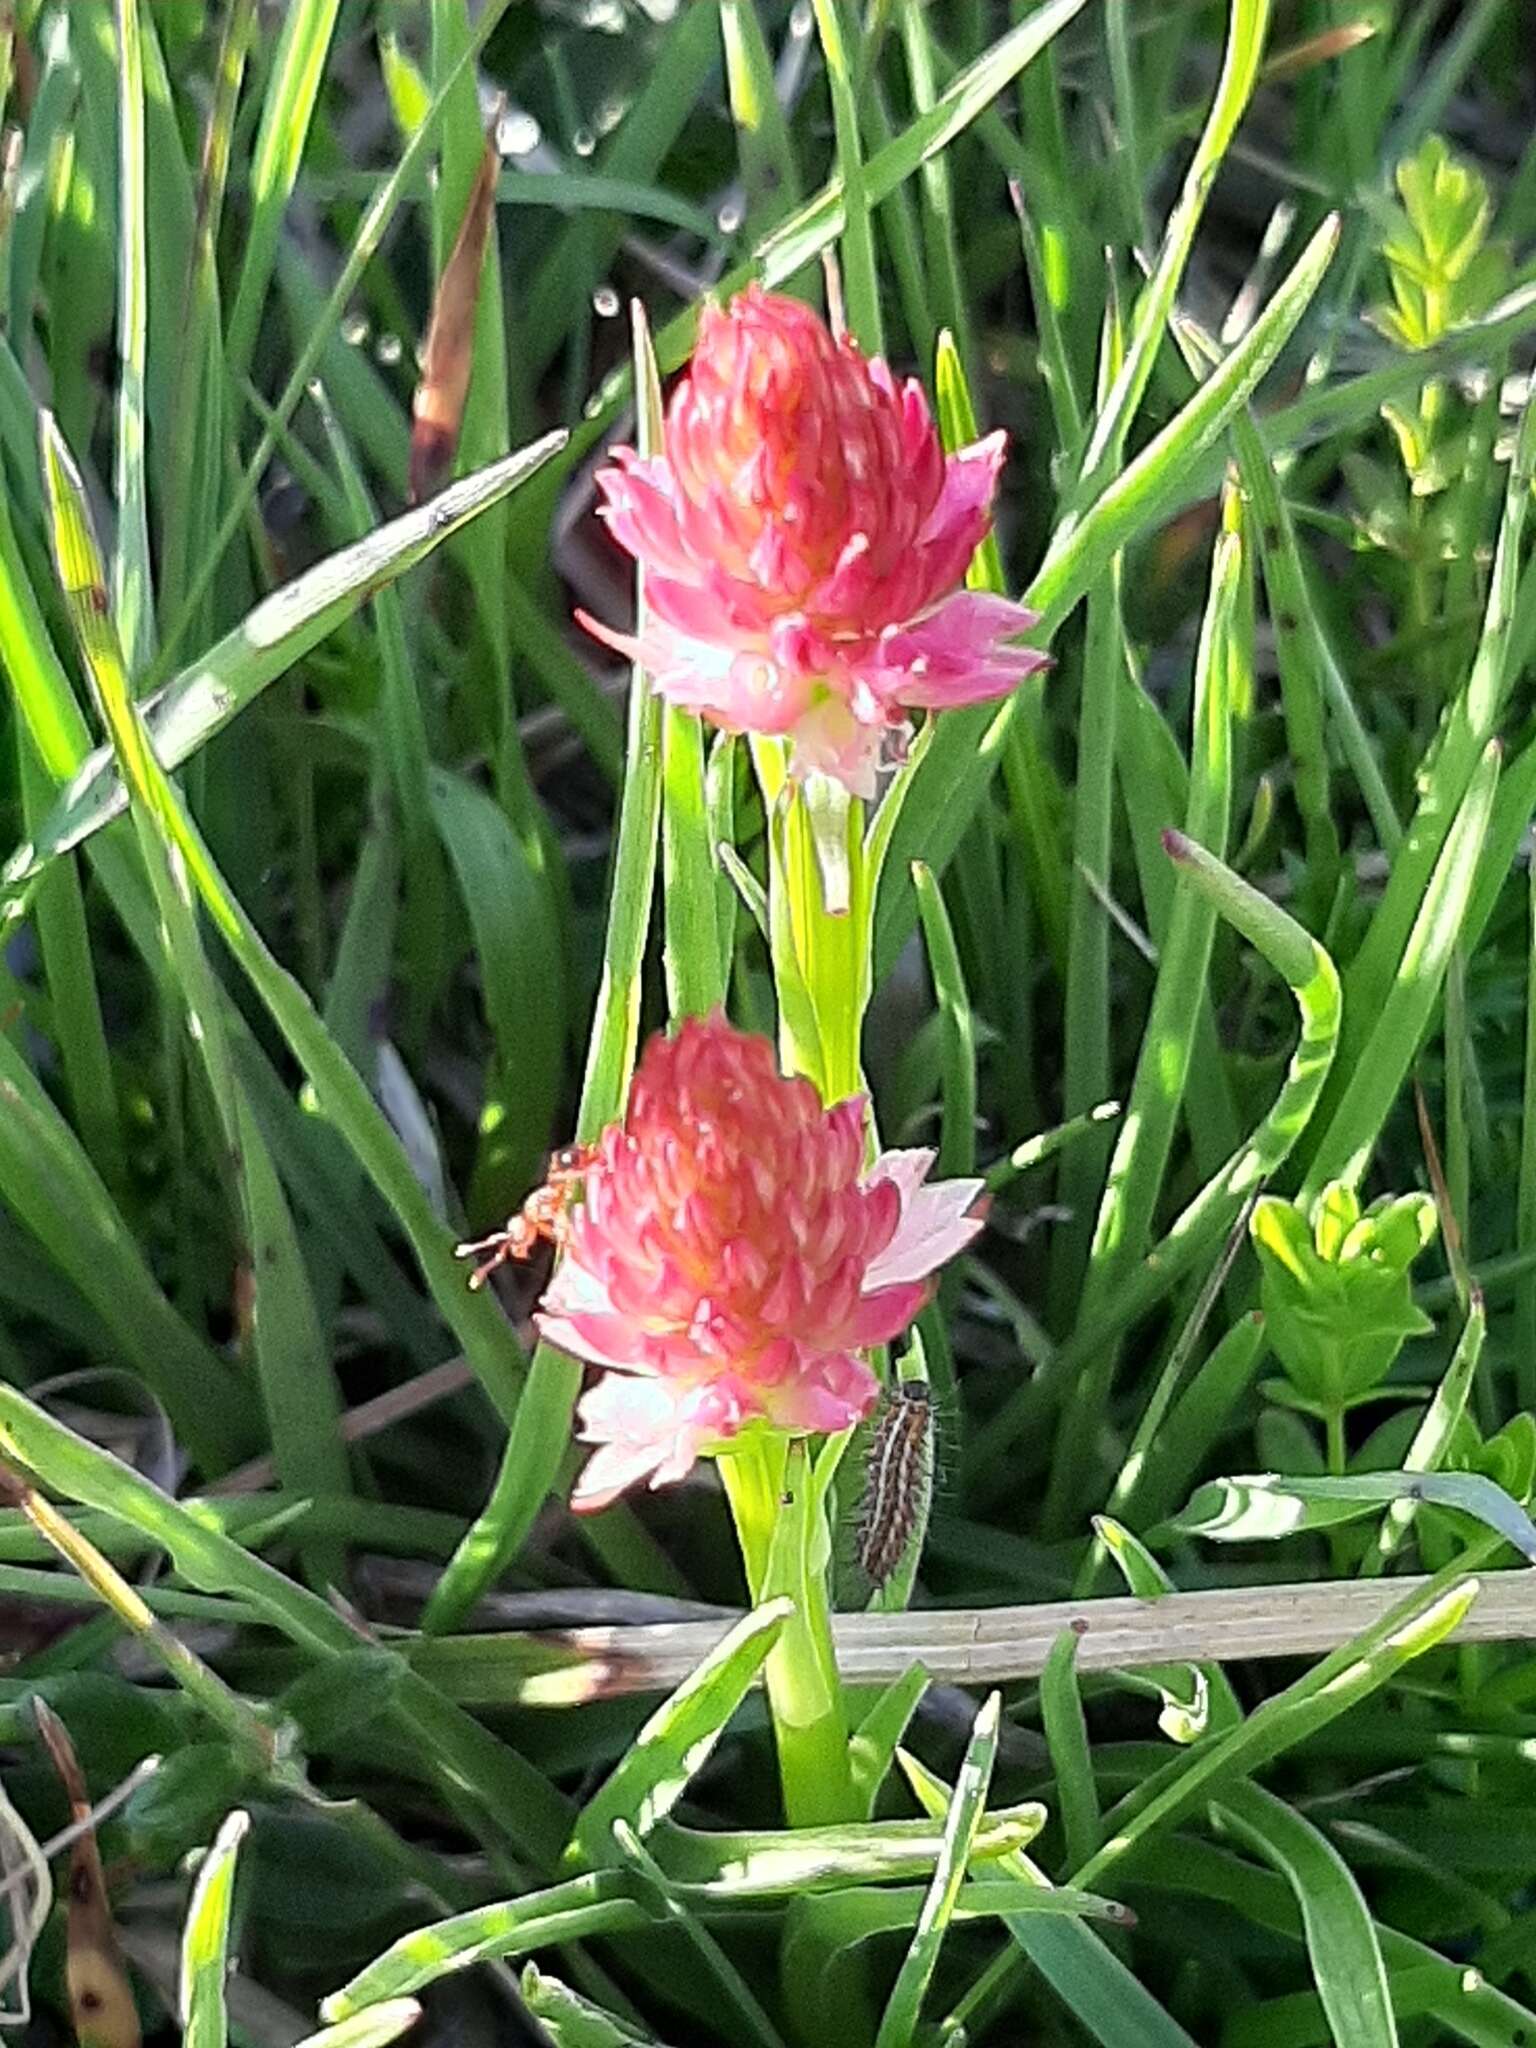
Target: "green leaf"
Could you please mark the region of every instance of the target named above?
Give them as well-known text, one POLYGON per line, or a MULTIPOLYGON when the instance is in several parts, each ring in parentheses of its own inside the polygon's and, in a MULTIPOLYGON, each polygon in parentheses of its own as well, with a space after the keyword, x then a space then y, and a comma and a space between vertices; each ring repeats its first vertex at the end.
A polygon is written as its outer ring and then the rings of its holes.
POLYGON ((1399 1471, 1298 1479, 1270 1474, 1222 1478, 1203 1485, 1169 1527, 1179 1533, 1224 1542, 1271 1540, 1361 1519, 1388 1502, 1424 1503, 1455 1509, 1476 1519, 1536 1564, 1536 1525, 1500 1487, 1482 1474, 1399 1471))
POLYGON ((922 2001, 933 1978, 945 1934, 958 1903, 985 1808, 997 1746, 1002 1695, 993 1692, 978 1711, 950 1798, 937 1864, 907 1952, 887 2002, 876 2038, 876 2048, 910 2048, 918 2025, 922 2001))
POLYGON ((1323 2007, 1336 2039, 1355 2048, 1395 2048, 1398 2040, 1386 1970, 1366 1902, 1346 1863, 1323 1834, 1278 1798, 1251 1783, 1231 1788, 1213 1807, 1215 1820, 1280 1871, 1290 1885, 1300 1908, 1308 1958, 1323 2007))
MULTIPOLYGON (((142 705, 149 737, 162 766, 172 770, 193 756, 210 738, 377 591, 430 554, 450 533, 523 482, 564 444, 565 436, 557 432, 479 473, 451 485, 431 502, 383 525, 375 533, 332 556, 259 603, 242 623, 142 705)), ((124 809, 126 799, 109 748, 100 748, 85 761, 42 830, 7 863, 3 880, 13 887, 32 878, 50 858, 77 845, 124 809)))
POLYGON ((227 2048, 228 2024, 225 2002, 225 1979, 228 1968, 230 1924, 238 1849, 249 1827, 249 1815, 239 1809, 229 1814, 198 1869, 183 1934, 179 1999, 184 2042, 191 2048, 227 2048))
POLYGON ((565 1858, 568 1867, 605 1867, 617 1861, 611 1835, 615 1821, 624 1820, 642 1837, 666 1817, 717 1744, 727 1724, 762 1669, 792 1610, 789 1600, 769 1601, 743 1618, 645 1724, 620 1764, 579 1815, 565 1858))

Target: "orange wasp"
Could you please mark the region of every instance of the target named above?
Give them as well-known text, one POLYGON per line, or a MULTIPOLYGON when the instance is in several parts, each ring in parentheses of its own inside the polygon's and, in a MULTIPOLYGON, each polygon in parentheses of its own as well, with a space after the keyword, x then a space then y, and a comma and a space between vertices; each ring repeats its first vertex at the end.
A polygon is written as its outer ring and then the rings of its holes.
POLYGON ((506 1262, 526 1260, 542 1240, 559 1247, 564 1240, 571 1197, 596 1157, 595 1145, 569 1145, 551 1154, 546 1181, 529 1195, 522 1206, 501 1229, 480 1240, 464 1242, 455 1247, 455 1257, 466 1258, 488 1253, 470 1274, 469 1285, 473 1291, 483 1287, 493 1271, 506 1262))

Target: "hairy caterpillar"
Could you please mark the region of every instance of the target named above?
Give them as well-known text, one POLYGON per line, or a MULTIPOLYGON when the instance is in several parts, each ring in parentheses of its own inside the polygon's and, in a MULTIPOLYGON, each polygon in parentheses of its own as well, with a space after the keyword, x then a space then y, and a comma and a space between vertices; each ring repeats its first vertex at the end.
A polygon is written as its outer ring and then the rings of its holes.
POLYGON ((896 1571, 921 1520, 932 1475, 933 1413, 929 1385, 923 1380, 898 1382, 890 1391, 877 1422, 870 1444, 864 1492, 855 1540, 855 1555, 860 1569, 877 1590, 884 1587, 896 1571))

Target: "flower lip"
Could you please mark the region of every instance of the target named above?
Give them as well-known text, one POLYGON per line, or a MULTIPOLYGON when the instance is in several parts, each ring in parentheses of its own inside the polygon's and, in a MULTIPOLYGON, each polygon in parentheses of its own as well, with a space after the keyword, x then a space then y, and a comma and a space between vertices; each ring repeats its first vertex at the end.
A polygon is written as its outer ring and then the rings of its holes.
POLYGON ((657 455, 617 447, 596 478, 612 535, 646 570, 646 621, 639 635, 620 635, 581 615, 589 631, 649 669, 661 693, 729 731, 792 735, 796 772, 818 768, 865 795, 872 790, 883 728, 904 725, 909 709, 935 710, 1005 694, 1047 658, 1017 641, 1039 621, 1025 606, 961 589, 973 554, 988 530, 1006 446, 1000 431, 946 456, 921 387, 829 332, 814 310, 752 284, 725 307, 704 307, 692 362, 672 394, 657 455))
POLYGON ((596 1506, 641 1477, 663 1485, 755 1423, 796 1434, 849 1428, 869 1411, 879 1389, 863 1353, 902 1334, 927 1300, 937 1268, 981 1228, 979 1180, 927 1183, 932 1152, 890 1152, 864 1170, 862 1099, 823 1108, 809 1082, 781 1075, 768 1040, 738 1031, 717 1011, 649 1041, 638 1068, 624 1121, 603 1132, 586 1169, 584 1200, 570 1214, 563 1255, 536 1317, 545 1340, 603 1369, 580 1408, 581 1435, 598 1447, 576 1502, 596 1506))

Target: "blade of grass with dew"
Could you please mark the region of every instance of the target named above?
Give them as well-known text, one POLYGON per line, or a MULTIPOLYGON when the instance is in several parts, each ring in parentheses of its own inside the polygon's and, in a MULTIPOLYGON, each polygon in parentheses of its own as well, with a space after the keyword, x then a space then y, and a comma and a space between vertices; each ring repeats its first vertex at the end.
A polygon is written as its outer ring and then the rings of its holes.
MULTIPOLYGON (((452 551, 462 567, 480 629, 481 658, 471 672, 479 694, 482 738, 497 768, 499 792, 529 859, 537 868, 539 857, 515 722, 508 613, 505 596, 509 523, 502 505, 457 538, 452 551)), ((493 140, 486 136, 474 70, 458 66, 472 39, 467 0, 431 0, 431 84, 444 93, 441 164, 432 199, 434 271, 440 285, 478 179, 499 163, 493 140)), ((511 444, 513 408, 509 368, 522 358, 522 336, 509 354, 497 213, 493 202, 475 302, 469 383, 458 436, 458 470, 474 470, 495 459, 511 444)), ((533 422, 526 394, 518 391, 518 439, 533 422)))
POLYGON ((304 155, 340 9, 340 0, 294 0, 285 13, 262 100, 262 112, 249 172, 250 212, 244 236, 244 252, 230 319, 225 351, 226 373, 236 387, 244 379, 252 360, 285 213, 304 155))
MULTIPOLYGON (((290 668, 380 589, 428 554, 451 531, 501 494, 514 489, 560 448, 563 436, 555 432, 485 471, 452 485, 426 506, 403 515, 326 559, 259 603, 242 622, 143 705, 146 725, 158 758, 167 770, 179 767, 277 677, 290 668)), ((5 881, 13 887, 30 879, 52 857, 77 845, 124 809, 126 801, 109 748, 99 748, 81 765, 44 830, 6 864, 5 881)))
MULTIPOLYGON (((1307 1173, 1301 1199, 1311 1200, 1332 1179, 1358 1184, 1409 1066, 1432 1019, 1452 950, 1464 921, 1500 773, 1500 749, 1497 740, 1487 743, 1445 834, 1391 980, 1375 1008, 1363 1041, 1352 1062, 1343 1043, 1337 1065, 1346 1078, 1307 1173)), ((1346 1017, 1356 998, 1346 977, 1344 992, 1346 1017)), ((1328 1110, 1326 1088, 1320 1116, 1328 1110)), ((1411 829, 1404 854, 1415 841, 1411 829)))
MULTIPOLYGON (((719 5, 708 3, 681 8, 672 19, 646 78, 622 122, 594 162, 594 170, 607 177, 650 183, 656 179, 720 54, 719 5)), ((585 217, 570 221, 541 265, 529 289, 523 325, 530 383, 537 383, 577 320, 586 317, 592 292, 606 273, 624 233, 623 221, 585 217)))
MULTIPOLYGON (((615 838, 603 964, 577 1122, 577 1141, 589 1142, 622 1114, 638 1049, 643 967, 653 899, 662 803, 661 702, 638 666, 631 682, 627 759, 615 838)), ((537 1346, 492 1493, 432 1593, 421 1624, 429 1634, 454 1630, 519 1548, 556 1479, 569 1442, 582 1368, 573 1360, 543 1342, 537 1346)), ((643 313, 636 307, 634 325, 635 387, 654 387, 654 359, 643 313)), ((653 452, 654 405, 639 413, 639 452, 653 452)), ((637 633, 643 627, 644 572, 637 576, 637 633)))
MULTIPOLYGON (((418 130, 410 137, 393 171, 383 180, 361 220, 346 259, 317 319, 307 327, 304 342, 272 412, 276 421, 286 422, 292 415, 371 258, 376 253, 396 209, 412 185, 436 128, 448 89, 461 69, 468 69, 499 23, 511 0, 486 0, 472 39, 429 106, 418 130)), ((163 634, 158 667, 165 674, 178 646, 223 561, 226 550, 247 517, 276 445, 276 433, 268 424, 191 579, 183 609, 163 634)))
POLYGON ((180 1969, 179 2005, 185 2048, 225 2048, 229 2037, 224 1983, 229 1967, 230 1928, 238 1851, 251 1823, 248 1813, 238 1809, 228 1815, 198 1869, 184 1925, 180 1969))
POLYGON ((1216 1823, 1273 1866, 1289 1882, 1301 1914, 1308 1958, 1320 1999, 1336 2039, 1350 2042, 1350 2048, 1397 2048, 1398 2038, 1385 1966, 1368 1907, 1357 1882, 1338 1851, 1320 1830, 1276 1796, 1251 1783, 1230 1788, 1212 1807, 1216 1823))
MULTIPOLYGON (((875 205, 916 173, 922 163, 954 141, 1085 6, 1088 0, 1048 0, 960 73, 939 97, 930 113, 920 116, 864 164, 867 203, 875 205)), ((771 290, 788 284, 837 240, 844 223, 841 188, 835 180, 770 234, 750 260, 729 270, 715 288, 726 299, 756 277, 771 290)), ((568 462, 577 462, 607 429, 632 397, 634 385, 629 369, 619 369, 607 377, 584 409, 582 423, 572 431, 568 462)), ((667 322, 656 337, 656 355, 663 372, 679 367, 692 347, 698 310, 690 308, 667 322)), ((516 524, 547 517, 546 501, 520 510, 516 524)))
MULTIPOLYGON (((1193 1043, 1195 1014, 1206 979, 1217 922, 1216 908, 1199 895, 1186 893, 1177 899, 1159 960, 1158 973, 1123 1124, 1113 1153, 1094 1231, 1080 1307, 1081 1319, 1090 1324, 1145 1251, 1174 1136, 1193 1043)), ((1229 494, 1215 553, 1196 663, 1188 813, 1190 838, 1223 849, 1230 824, 1233 774, 1231 743, 1232 705, 1251 669, 1251 621, 1244 606, 1244 533, 1239 502, 1229 494)), ((1093 1442, 1093 1424, 1109 1394, 1116 1362, 1115 1347, 1107 1347, 1080 1373, 1062 1408, 1044 1513, 1047 1526, 1061 1533, 1083 1500, 1093 1442)))
MULTIPOLYGON (((348 1465, 337 1427, 341 1405, 288 1203, 232 1063, 217 984, 199 935, 193 898, 161 776, 143 736, 105 582, 106 573, 73 460, 45 414, 43 462, 57 571, 96 701, 127 786, 144 865, 155 899, 169 972, 213 1097, 252 1277, 251 1328, 265 1411, 281 1480, 298 1491, 343 1496, 349 1489, 348 1465)), ((334 1577, 344 1568, 341 1552, 310 1560, 334 1577)))
POLYGON ((227 13, 219 48, 212 103, 208 112, 194 221, 192 266, 186 281, 183 313, 185 326, 171 381, 171 447, 164 464, 166 482, 161 519, 157 612, 162 625, 179 613, 186 590, 193 528, 220 488, 225 398, 217 253, 236 117, 247 59, 256 24, 258 0, 237 0, 227 13))
POLYGON ((961 1893, 978 1830, 983 1821, 998 1741, 1002 1695, 991 1692, 976 1715, 948 1805, 941 1848, 917 1924, 880 2021, 875 2048, 910 2048, 917 2032, 922 2002, 931 1984, 947 1929, 961 1893))
MULTIPOLYGON (((1300 320, 1326 270, 1337 239, 1338 221, 1331 217, 1320 228, 1245 337, 1175 418, 1146 446, 1081 517, 1060 526, 1023 600, 1043 614, 1032 638, 1047 640, 1133 534, 1154 524, 1178 494, 1183 481, 1249 397, 1300 320)), ((981 800, 1006 741, 1019 693, 999 710, 951 711, 937 722, 933 743, 897 778, 912 783, 895 832, 894 853, 909 858, 921 851, 939 873, 981 800)), ((877 928, 877 971, 884 974, 905 939, 913 914, 910 896, 889 887, 882 900, 877 928)))

